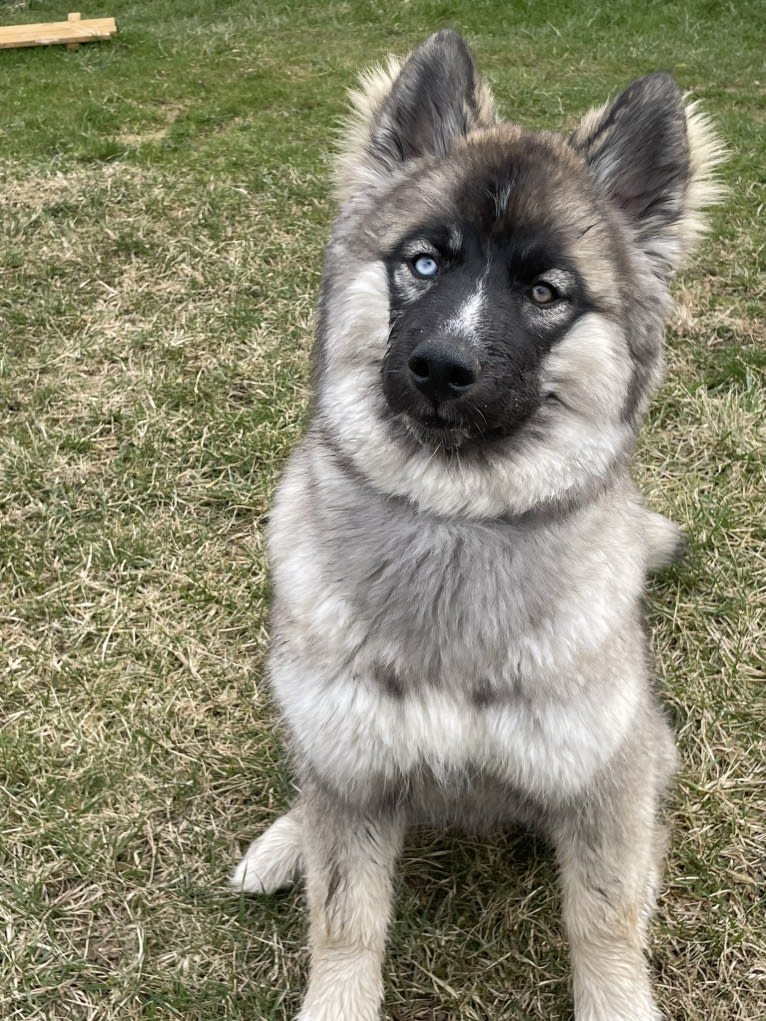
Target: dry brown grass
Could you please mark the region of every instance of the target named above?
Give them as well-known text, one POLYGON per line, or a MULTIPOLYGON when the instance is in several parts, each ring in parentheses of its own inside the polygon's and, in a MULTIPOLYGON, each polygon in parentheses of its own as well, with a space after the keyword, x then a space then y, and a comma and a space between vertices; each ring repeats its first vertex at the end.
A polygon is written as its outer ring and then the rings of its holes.
MULTIPOLYGON (((112 163, 8 159, 0 165, 0 661, 3 685, 0 725, 0 1016, 15 1021, 288 1019, 295 1013, 305 962, 305 925, 299 893, 240 903, 225 887, 239 850, 285 806, 291 795, 283 748, 262 676, 268 594, 260 529, 278 469, 300 429, 306 400, 311 314, 328 211, 318 154, 307 146, 276 169, 270 160, 275 120, 256 139, 268 185, 257 187, 241 173, 205 175, 185 150, 154 160, 128 154, 112 163)), ((687 560, 651 585, 649 604, 659 682, 677 725, 682 765, 669 808, 674 838, 651 951, 662 1001, 671 1021, 757 1021, 766 1016, 764 660, 766 561, 764 518, 763 227, 753 212, 760 200, 745 170, 731 172, 732 204, 684 284, 669 355, 669 381, 658 398, 640 452, 638 476, 653 505, 681 523, 691 540, 687 560)), ((521 1021, 568 1016, 568 967, 549 852, 522 833, 468 840, 425 833, 413 836, 404 857, 387 971, 388 1013, 392 1021, 521 1021)), ((180 100, 161 114, 168 127, 126 126, 119 134, 126 146, 170 145, 186 108, 180 100)), ((300 88, 302 49, 285 44, 287 97, 300 88)), ((239 111, 226 126, 234 135, 253 112, 239 111)), ((314 109, 309 102, 292 123, 309 125, 314 109)), ((325 88, 321 75, 310 74, 307 89, 325 88)))

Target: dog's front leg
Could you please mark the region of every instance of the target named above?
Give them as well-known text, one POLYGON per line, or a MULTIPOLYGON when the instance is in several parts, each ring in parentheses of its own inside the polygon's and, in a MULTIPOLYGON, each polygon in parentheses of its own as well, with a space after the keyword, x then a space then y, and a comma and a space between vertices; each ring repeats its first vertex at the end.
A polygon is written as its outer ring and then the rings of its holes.
POLYGON ((304 843, 307 895, 310 914, 310 942, 311 958, 309 984, 298 1021, 375 1021, 379 1016, 383 993, 381 968, 392 900, 393 870, 401 848, 404 826, 400 812, 390 809, 367 811, 348 807, 332 795, 304 791, 304 843))
POLYGON ((664 838, 656 819, 657 796, 649 764, 645 775, 622 784, 613 777, 601 788, 590 789, 561 816, 555 828, 554 838, 561 871, 563 912, 570 943, 576 1021, 662 1021, 652 994, 645 952, 646 932, 656 890, 664 838))

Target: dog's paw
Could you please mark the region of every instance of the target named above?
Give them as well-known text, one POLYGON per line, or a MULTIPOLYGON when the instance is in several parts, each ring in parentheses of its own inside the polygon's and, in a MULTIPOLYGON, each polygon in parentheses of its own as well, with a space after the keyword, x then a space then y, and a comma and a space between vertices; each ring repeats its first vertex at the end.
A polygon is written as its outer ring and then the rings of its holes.
POLYGON ((302 831, 299 819, 294 812, 290 812, 275 821, 264 834, 252 843, 231 877, 230 884, 235 891, 260 894, 272 892, 295 881, 300 873, 302 866, 302 831))
POLYGON ((643 525, 647 551, 647 570, 653 574, 674 563, 681 559, 687 547, 687 540, 680 527, 663 515, 645 508, 643 516, 643 525))
POLYGON ((576 1003, 574 1015, 575 1021, 665 1021, 665 1017, 655 1004, 651 995, 638 991, 634 1000, 628 1002, 623 998, 617 1002, 610 1000, 609 989, 603 994, 583 1002, 576 1003))
POLYGON ((379 1021, 381 1016, 378 1008, 362 1008, 358 1010, 348 1005, 335 1006, 330 1004, 322 1006, 304 1007, 294 1021, 379 1021))
POLYGON ((365 950, 360 946, 354 949, 347 946, 345 951, 314 946, 309 983, 297 1021, 380 1021, 382 1012, 383 992, 379 955, 365 950))

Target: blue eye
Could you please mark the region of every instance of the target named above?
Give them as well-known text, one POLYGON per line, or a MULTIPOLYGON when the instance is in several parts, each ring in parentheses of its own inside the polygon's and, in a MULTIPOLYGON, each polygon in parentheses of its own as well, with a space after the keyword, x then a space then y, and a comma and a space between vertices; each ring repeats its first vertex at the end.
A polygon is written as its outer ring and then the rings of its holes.
POLYGON ((439 267, 436 259, 429 255, 422 254, 416 257, 411 264, 415 275, 427 279, 435 277, 438 273, 439 267))

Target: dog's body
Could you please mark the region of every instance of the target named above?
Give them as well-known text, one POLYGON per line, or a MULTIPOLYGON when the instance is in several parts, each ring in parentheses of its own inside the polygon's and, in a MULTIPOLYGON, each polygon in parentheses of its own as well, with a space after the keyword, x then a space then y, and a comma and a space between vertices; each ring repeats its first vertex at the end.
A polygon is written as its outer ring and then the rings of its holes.
POLYGON ((550 837, 561 867, 564 915, 571 943, 577 1021, 650 1021, 657 1017, 642 950, 663 851, 657 804, 674 767, 674 741, 652 693, 640 607, 646 573, 664 561, 678 539, 674 527, 644 509, 628 474, 628 458, 648 397, 659 376, 668 282, 699 227, 698 210, 714 196, 708 174, 718 152, 709 129, 665 75, 641 79, 609 106, 589 114, 568 140, 551 134, 529 134, 499 120, 460 37, 444 32, 430 38, 406 63, 364 78, 340 167, 341 209, 327 254, 318 326, 315 405, 310 429, 289 463, 271 514, 270 540, 275 590, 271 679, 291 736, 301 793, 298 804, 251 847, 234 875, 237 888, 269 891, 305 872, 311 917, 312 968, 300 1021, 375 1021, 382 998, 381 967, 395 862, 407 825, 423 821, 480 824, 522 821, 550 837))

